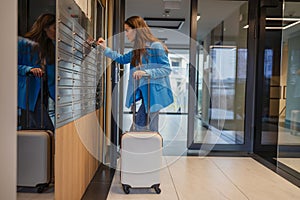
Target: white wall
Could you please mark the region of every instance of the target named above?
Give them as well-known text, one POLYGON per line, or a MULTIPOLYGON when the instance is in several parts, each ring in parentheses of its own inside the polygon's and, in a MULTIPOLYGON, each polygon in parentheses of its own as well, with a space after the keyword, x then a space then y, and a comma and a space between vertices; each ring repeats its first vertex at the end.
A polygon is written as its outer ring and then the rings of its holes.
POLYGON ((17 0, 1 0, 0 17, 0 25, 1 29, 0 46, 0 118, 0 175, 1 179, 0 184, 0 199, 12 200, 16 199, 16 142, 16 129, 17 111, 16 107, 17 103, 17 0))

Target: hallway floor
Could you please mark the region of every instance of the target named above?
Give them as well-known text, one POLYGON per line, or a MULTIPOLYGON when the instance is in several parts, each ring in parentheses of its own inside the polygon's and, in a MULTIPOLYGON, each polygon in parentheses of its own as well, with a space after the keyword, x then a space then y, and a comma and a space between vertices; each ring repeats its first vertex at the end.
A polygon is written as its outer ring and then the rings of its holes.
POLYGON ((114 177, 107 199, 112 200, 131 199, 152 200, 160 199, 173 200, 177 199, 184 200, 192 200, 197 199, 214 200, 229 199, 233 200, 252 199, 265 200, 300 199, 300 189, 253 159, 248 157, 164 157, 167 164, 161 171, 161 194, 156 194, 152 189, 131 189, 128 195, 123 192, 120 182, 120 174, 118 170, 114 177))
MULTIPOLYGON (((99 200, 103 199, 114 200, 130 199, 153 200, 161 199, 168 200, 192 200, 196 199, 211 200, 223 200, 221 199, 240 200, 246 199, 255 200, 280 200, 285 199, 292 200, 296 200, 300 199, 300 188, 292 184, 277 174, 253 159, 249 157, 209 157, 183 156, 179 157, 175 156, 165 156, 163 159, 164 166, 161 172, 161 194, 156 194, 152 189, 131 189, 128 195, 123 192, 120 182, 120 172, 116 171, 111 185, 104 181, 96 180, 95 183, 90 185, 85 195, 82 200, 99 200), (105 193, 104 188, 106 189, 107 197, 102 193, 105 193)), ((48 200, 53 199, 53 193, 46 192, 42 194, 30 193, 22 193, 18 192, 18 200, 48 200)), ((98 171, 95 177, 103 177, 103 172, 98 171)), ((108 172, 107 176, 111 176, 108 172)))

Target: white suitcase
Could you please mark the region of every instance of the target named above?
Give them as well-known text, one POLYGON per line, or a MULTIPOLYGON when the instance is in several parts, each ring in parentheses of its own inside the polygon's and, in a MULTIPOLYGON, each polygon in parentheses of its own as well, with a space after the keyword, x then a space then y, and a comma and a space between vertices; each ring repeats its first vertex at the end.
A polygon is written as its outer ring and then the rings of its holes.
POLYGON ((48 186, 51 181, 51 176, 52 166, 53 161, 52 154, 52 144, 53 134, 51 131, 33 130, 23 130, 17 132, 18 145, 17 158, 17 186, 28 187, 36 187, 38 193, 43 192, 44 188, 48 186))
POLYGON ((122 136, 121 145, 121 162, 120 166, 121 168, 121 181, 124 192, 127 194, 130 192, 130 188, 154 188, 157 194, 161 192, 160 187, 160 174, 162 154, 162 138, 159 133, 155 132, 127 132, 122 136))
MULTIPOLYGON (((162 160, 162 149, 163 141, 161 136, 158 132, 148 131, 135 131, 137 126, 133 123, 133 130, 122 135, 121 140, 121 155, 120 162, 121 178, 121 182, 123 189, 126 194, 129 194, 131 188, 153 188, 158 195, 161 191, 159 187, 160 185, 160 172, 162 160)), ((150 77, 148 76, 148 112, 150 109, 150 77)), ((135 107, 135 99, 134 97, 133 112, 133 122, 135 121, 136 108, 135 107)), ((147 129, 149 130, 150 117, 148 113, 147 118, 147 129)), ((136 88, 136 83, 134 81, 134 92, 136 88)), ((134 94, 135 97, 135 91, 134 94)))
MULTIPOLYGON (((24 130, 17 130, 17 187, 36 187, 39 194, 53 181, 54 175, 54 158, 53 154, 54 150, 54 136, 52 131, 48 130, 42 130, 44 128, 43 121, 43 78, 41 78, 41 103, 42 109, 40 119, 41 119, 40 130, 36 129, 32 130, 29 126, 29 118, 28 112, 29 108, 28 101, 28 89, 26 92, 26 100, 27 104, 26 113, 26 127, 20 127, 24 130)), ((29 87, 29 81, 27 76, 27 87, 29 87)))

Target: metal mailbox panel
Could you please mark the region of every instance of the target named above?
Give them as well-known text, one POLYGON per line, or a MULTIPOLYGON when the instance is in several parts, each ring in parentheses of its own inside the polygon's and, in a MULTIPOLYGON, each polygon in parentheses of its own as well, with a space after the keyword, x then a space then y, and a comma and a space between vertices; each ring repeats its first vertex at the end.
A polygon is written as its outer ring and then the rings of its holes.
POLYGON ((59 13, 58 28, 57 61, 57 85, 56 122, 56 126, 59 127, 95 110, 97 105, 101 104, 102 99, 103 101, 101 90, 102 92, 101 74, 103 71, 100 60, 102 57, 100 50, 92 47, 89 43, 91 39, 87 33, 76 21, 71 18, 65 17, 65 13, 61 12, 59 13))

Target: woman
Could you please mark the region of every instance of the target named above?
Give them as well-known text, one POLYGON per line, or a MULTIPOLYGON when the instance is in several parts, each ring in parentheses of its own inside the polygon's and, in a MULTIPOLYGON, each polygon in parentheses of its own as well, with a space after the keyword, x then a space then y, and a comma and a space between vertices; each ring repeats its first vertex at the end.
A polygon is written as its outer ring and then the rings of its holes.
POLYGON ((136 126, 137 130, 141 130, 145 129, 147 121, 148 106, 147 89, 147 82, 146 73, 150 78, 150 130, 154 131, 158 131, 159 111, 164 108, 173 103, 173 95, 171 89, 169 77, 171 70, 167 54, 168 50, 166 46, 155 37, 152 34, 149 28, 143 19, 138 16, 132 16, 126 20, 124 26, 125 34, 129 41, 133 43, 133 50, 126 54, 122 55, 106 47, 105 41, 101 38, 98 39, 98 43, 104 50, 104 55, 121 64, 125 64, 130 63, 130 73, 126 101, 126 107, 131 107, 133 103, 133 98, 137 100, 142 100, 142 103, 136 115, 136 126), (136 92, 136 96, 133 97, 133 79, 139 80, 139 84, 136 92))
POLYGON ((39 16, 33 25, 30 31, 25 34, 25 37, 19 37, 18 40, 18 107, 22 109, 23 116, 27 107, 27 100, 28 98, 29 114, 29 125, 23 122, 23 126, 30 129, 46 129, 54 131, 54 127, 48 113, 48 98, 50 97, 55 101, 55 57, 56 17, 52 14, 44 14, 39 16), (43 107, 41 107, 41 81, 43 81, 43 107), (26 95, 26 87, 29 93, 26 95), (43 118, 43 124, 41 122, 43 118), (28 82, 26 81, 28 77, 28 82), (42 118, 41 113, 43 113, 42 118))

